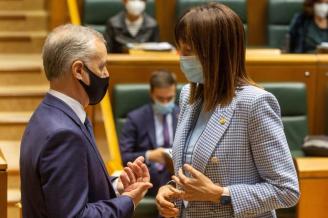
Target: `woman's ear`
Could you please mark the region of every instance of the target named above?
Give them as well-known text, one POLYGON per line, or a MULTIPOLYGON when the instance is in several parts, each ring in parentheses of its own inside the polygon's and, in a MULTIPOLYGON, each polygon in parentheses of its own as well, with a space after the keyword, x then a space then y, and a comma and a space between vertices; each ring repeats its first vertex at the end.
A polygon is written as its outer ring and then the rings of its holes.
POLYGON ((74 61, 71 68, 73 76, 77 79, 80 80, 84 79, 83 78, 83 67, 84 65, 82 61, 78 60, 76 61, 74 61))

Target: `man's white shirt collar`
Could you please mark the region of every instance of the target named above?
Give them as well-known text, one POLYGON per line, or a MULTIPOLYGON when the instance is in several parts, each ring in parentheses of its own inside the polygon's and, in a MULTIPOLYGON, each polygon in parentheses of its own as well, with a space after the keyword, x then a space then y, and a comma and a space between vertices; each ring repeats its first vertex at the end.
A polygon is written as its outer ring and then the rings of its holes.
POLYGON ((86 113, 82 105, 76 100, 60 92, 50 89, 48 92, 48 93, 57 98, 61 100, 69 106, 74 112, 78 117, 83 124, 84 124, 86 117, 86 113))

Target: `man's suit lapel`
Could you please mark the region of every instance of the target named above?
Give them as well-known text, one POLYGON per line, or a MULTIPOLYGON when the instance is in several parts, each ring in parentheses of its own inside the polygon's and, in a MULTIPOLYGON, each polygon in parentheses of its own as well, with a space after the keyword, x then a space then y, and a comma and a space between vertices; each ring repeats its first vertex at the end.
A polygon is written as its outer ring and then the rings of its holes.
POLYGON ((211 156, 217 145, 223 136, 229 125, 235 109, 236 100, 234 99, 231 104, 226 107, 218 107, 213 113, 209 121, 208 122, 204 131, 197 142, 194 152, 192 162, 193 167, 203 173, 205 172, 206 166, 211 156))
MULTIPOLYGON (((91 125, 89 131, 85 125, 81 125, 81 129, 84 134, 88 139, 90 143, 91 144, 94 151, 95 152, 98 159, 109 181, 109 175, 107 171, 106 166, 105 166, 102 158, 98 150, 96 145, 96 141, 93 133, 93 129, 91 125)), ((88 119, 87 117, 86 119, 88 119)))
POLYGON ((63 112, 69 117, 71 118, 74 123, 79 126, 79 127, 90 143, 104 171, 107 176, 107 179, 110 183, 109 176, 107 170, 99 153, 98 152, 95 142, 92 135, 90 135, 84 124, 83 125, 81 121, 72 109, 65 103, 61 100, 55 97, 50 94, 47 94, 45 98, 44 103, 50 106, 55 107, 59 109, 63 112))
POLYGON ((176 131, 175 140, 179 140, 178 141, 173 143, 173 156, 175 172, 177 173, 178 171, 182 166, 182 157, 184 150, 184 149, 188 135, 189 132, 192 127, 194 122, 197 118, 199 114, 201 109, 202 102, 200 99, 190 106, 186 108, 186 110, 181 118, 182 119, 177 130, 176 131))

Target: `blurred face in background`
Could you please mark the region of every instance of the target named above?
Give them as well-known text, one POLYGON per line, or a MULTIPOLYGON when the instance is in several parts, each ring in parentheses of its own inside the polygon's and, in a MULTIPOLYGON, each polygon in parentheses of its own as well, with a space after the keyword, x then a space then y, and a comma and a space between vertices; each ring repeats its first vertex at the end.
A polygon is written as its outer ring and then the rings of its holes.
POLYGON ((319 0, 315 2, 313 6, 314 14, 317 17, 323 18, 327 18, 328 14, 328 0, 319 0))
POLYGON ((306 15, 315 18, 327 18, 328 14, 328 0, 305 0, 304 3, 304 11, 306 15))
POLYGON ((142 15, 145 10, 146 6, 146 0, 125 0, 123 1, 127 12, 129 16, 136 18, 138 18, 142 15))
POLYGON ((156 112, 162 114, 167 114, 172 112, 175 106, 176 89, 176 85, 169 85, 171 86, 163 87, 156 87, 152 89, 150 94, 153 102, 153 108, 155 111, 156 112))
POLYGON ((171 86, 159 88, 154 88, 151 92, 151 97, 154 102, 156 102, 156 101, 160 103, 165 104, 175 100, 176 94, 176 87, 175 85, 171 85, 171 86))

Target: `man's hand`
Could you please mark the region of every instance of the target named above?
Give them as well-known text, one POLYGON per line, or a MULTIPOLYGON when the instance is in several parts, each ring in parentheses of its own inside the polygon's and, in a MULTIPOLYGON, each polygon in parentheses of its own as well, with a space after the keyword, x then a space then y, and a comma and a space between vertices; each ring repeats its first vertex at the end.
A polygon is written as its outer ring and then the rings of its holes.
POLYGON ((175 204, 173 203, 174 199, 179 199, 182 193, 182 192, 170 185, 164 185, 166 186, 162 186, 159 190, 156 197, 156 204, 158 209, 161 216, 166 217, 177 217, 179 213, 179 209, 175 207, 175 204))
POLYGON ((193 178, 189 178, 184 175, 182 169, 179 170, 178 176, 172 176, 176 183, 181 187, 184 192, 181 196, 183 200, 190 201, 204 201, 219 202, 220 196, 221 196, 223 192, 223 188, 218 185, 214 184, 210 179, 203 174, 192 167, 191 165, 185 164, 184 166, 184 170, 189 172, 193 178))
POLYGON ((148 157, 149 161, 158 163, 165 164, 165 160, 164 156, 165 154, 165 149, 160 147, 161 148, 159 148, 152 150, 147 151, 149 152, 148 157))
POLYGON ((119 186, 122 186, 121 191, 122 195, 125 195, 131 197, 133 201, 135 206, 137 206, 137 205, 145 195, 146 194, 148 189, 152 187, 152 185, 150 182, 150 177, 149 172, 147 166, 142 162, 144 162, 144 158, 142 157, 138 157, 133 163, 129 162, 127 167, 125 167, 119 179, 119 186))

